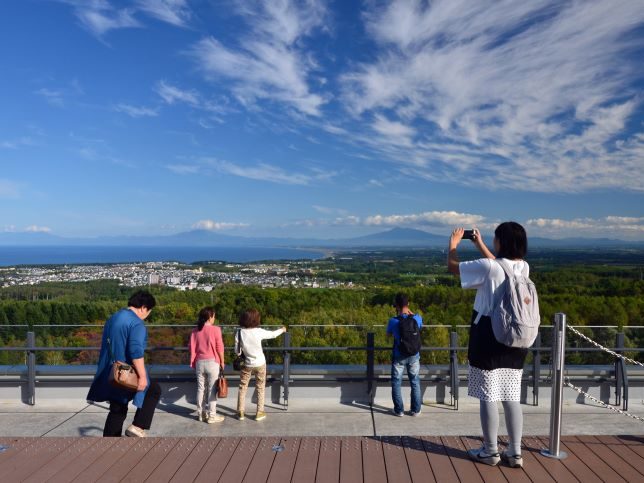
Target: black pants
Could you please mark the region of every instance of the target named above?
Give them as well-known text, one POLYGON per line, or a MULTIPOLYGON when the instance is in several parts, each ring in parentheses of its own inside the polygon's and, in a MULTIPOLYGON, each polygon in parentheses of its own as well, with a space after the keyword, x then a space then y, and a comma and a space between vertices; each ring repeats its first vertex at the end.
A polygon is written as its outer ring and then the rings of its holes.
MULTIPOLYGON (((150 385, 147 391, 141 408, 137 408, 134 419, 133 425, 143 429, 150 429, 154 413, 161 396, 161 386, 156 382, 150 380, 150 385)), ((122 432, 123 424, 126 418, 128 409, 128 403, 124 404, 116 401, 110 401, 110 409, 105 423, 103 437, 118 437, 122 436, 122 432)))

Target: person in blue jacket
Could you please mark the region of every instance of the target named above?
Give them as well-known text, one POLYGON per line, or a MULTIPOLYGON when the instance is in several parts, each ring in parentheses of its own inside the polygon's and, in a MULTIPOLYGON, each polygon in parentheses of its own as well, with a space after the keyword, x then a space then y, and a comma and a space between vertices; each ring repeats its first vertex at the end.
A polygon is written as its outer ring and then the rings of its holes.
POLYGON ((395 416, 402 417, 404 413, 404 406, 401 389, 403 374, 406 370, 411 389, 411 406, 409 414, 413 416, 420 416, 422 404, 420 382, 420 350, 421 346, 420 331, 423 325, 422 317, 418 314, 414 314, 409 308, 409 300, 407 295, 403 293, 397 293, 394 300, 394 305, 397 315, 389 320, 386 331, 387 335, 394 338, 392 354, 391 379, 393 407, 392 411, 395 416), (406 334, 413 338, 404 340, 405 344, 401 344, 401 324, 405 318, 415 321, 413 334, 406 334), (404 346, 408 349, 413 346, 411 353, 405 353, 404 346))
POLYGON ((149 380, 144 363, 144 353, 147 343, 147 328, 143 323, 157 303, 155 299, 148 291, 138 291, 130 297, 127 308, 121 309, 110 317, 105 324, 103 332, 97 371, 86 399, 91 402, 109 401, 110 405, 103 433, 104 437, 113 436, 120 437, 130 401, 137 407, 133 422, 125 431, 126 436, 145 437, 145 431, 151 427, 153 415, 161 395, 161 389, 159 383, 149 380), (114 387, 107 382, 113 361, 123 361, 133 366, 138 376, 138 387, 136 393, 114 387))

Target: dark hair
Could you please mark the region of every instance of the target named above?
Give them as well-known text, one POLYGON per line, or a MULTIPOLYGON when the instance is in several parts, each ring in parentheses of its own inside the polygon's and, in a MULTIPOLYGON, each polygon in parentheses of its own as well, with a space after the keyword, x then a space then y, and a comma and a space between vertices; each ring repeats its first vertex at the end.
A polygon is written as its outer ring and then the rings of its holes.
POLYGON ((145 307, 149 310, 152 310, 156 305, 156 301, 153 295, 148 292, 143 290, 140 290, 131 295, 128 301, 128 307, 140 308, 145 307))
POLYGON ((395 295, 394 302, 394 306, 397 308, 401 308, 405 307, 409 305, 409 300, 408 296, 404 293, 398 293, 395 295))
POLYGON ((200 311, 198 315, 198 323, 197 321, 198 330, 201 331, 208 320, 215 315, 215 311, 213 307, 205 307, 200 310, 200 311))
POLYGON ((495 230, 495 236, 499 244, 499 250, 496 256, 503 258, 515 260, 524 258, 527 252, 528 243, 525 229, 519 224, 515 222, 503 222, 495 230))
POLYGON ((239 326, 246 328, 254 328, 260 326, 261 317, 259 311, 256 309, 251 309, 244 312, 240 315, 239 322, 239 326))

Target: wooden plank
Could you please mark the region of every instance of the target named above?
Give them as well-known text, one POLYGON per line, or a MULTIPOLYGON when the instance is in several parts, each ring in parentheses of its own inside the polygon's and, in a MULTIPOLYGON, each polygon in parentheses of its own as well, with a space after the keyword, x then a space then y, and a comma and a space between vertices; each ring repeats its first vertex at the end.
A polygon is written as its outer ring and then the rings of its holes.
POLYGON ((340 476, 341 448, 341 441, 339 437, 323 437, 321 440, 316 476, 316 483, 338 483, 340 476))
POLYGON ((340 478, 340 483, 355 483, 363 481, 362 460, 362 446, 360 437, 343 437, 341 440, 340 478))
POLYGON ((622 458, 616 453, 604 444, 599 442, 593 443, 590 439, 586 438, 585 446, 600 458, 618 474, 626 480, 630 482, 641 481, 644 479, 641 473, 626 460, 622 458))
POLYGON ((57 483, 73 481, 77 477, 104 455, 119 441, 119 438, 102 438, 96 438, 97 442, 85 451, 82 458, 78 458, 68 464, 64 469, 60 471, 47 481, 57 483))
POLYGON ((644 445, 644 436, 628 435, 618 435, 617 437, 623 444, 630 445, 644 445))
POLYGON ((77 440, 74 438, 40 438, 35 443, 28 446, 21 451, 7 462, 7 470, 2 477, 2 481, 12 482, 19 481, 26 478, 37 471, 60 453, 64 451, 77 440))
POLYGON ((273 450, 273 447, 280 444, 281 438, 270 437, 268 438, 262 438, 256 450, 244 479, 244 483, 265 483, 267 480, 271 469, 274 463, 277 452, 273 450))
MULTIPOLYGON (((114 483, 119 482, 129 474, 132 470, 147 454, 155 445, 160 443, 161 438, 128 438, 128 440, 133 440, 133 444, 131 444, 125 453, 119 458, 118 463, 111 466, 104 473, 94 480, 103 483, 114 483)), ((108 438, 112 440, 117 438, 108 438)))
POLYGON ((30 445, 35 443, 40 438, 34 438, 4 437, 0 439, 0 445, 6 446, 6 450, 2 453, 0 453, 0 478, 9 471, 10 465, 9 461, 16 456, 25 448, 30 445))
MULTIPOLYGON (((531 482, 530 478, 528 477, 524 469, 511 468, 502 462, 501 462, 498 467, 501 472, 508 481, 514 483, 520 483, 518 482, 526 483, 531 482)), ((508 440, 508 436, 500 436, 499 440, 504 443, 504 447, 499 447, 500 453, 507 446, 508 440)))
POLYGON ((98 438, 84 437, 86 438, 79 438, 64 451, 59 454, 46 464, 23 481, 33 483, 40 483, 51 478, 58 473, 65 470, 69 464, 78 459, 82 459, 85 452, 98 442, 98 438))
POLYGON ((401 441, 405 455, 410 475, 412 481, 417 482, 423 481, 429 483, 436 483, 433 472, 425 451, 423 442, 420 437, 406 436, 402 436, 401 441))
POLYGON ((631 436, 618 436, 619 441, 644 458, 644 438, 640 443, 637 437, 631 436))
POLYGON ((401 438, 398 436, 386 436, 381 438, 388 481, 403 482, 412 482, 401 438))
POLYGON ((242 439, 238 438, 225 437, 221 439, 219 443, 203 466, 196 479, 195 482, 205 483, 208 482, 218 481, 225 470, 236 449, 240 443, 242 439))
MULTIPOLYGON (((475 464, 476 469, 478 470, 481 477, 485 482, 506 482, 507 480, 504 473, 500 469, 501 462, 498 466, 491 466, 483 464, 475 464)), ((460 438, 465 452, 470 449, 477 449, 481 447, 482 442, 478 437, 466 436, 460 438)), ((522 470, 516 473, 524 474, 522 470)))
POLYGON ((460 481, 465 481, 469 483, 482 482, 483 480, 473 461, 472 462, 465 453, 465 448, 459 437, 450 436, 440 438, 460 481))
POLYGON ((426 436, 422 438, 425 452, 431 467, 435 478, 437 482, 453 483, 457 483, 460 481, 454 467, 440 438, 441 437, 432 437, 426 436))
POLYGON ((150 448, 121 481, 126 482, 138 483, 147 479, 172 451, 174 447, 178 445, 181 439, 177 437, 166 437, 162 438, 156 438, 158 441, 154 446, 150 448))
POLYGON ((546 449, 546 445, 538 438, 534 437, 524 437, 523 442, 524 446, 533 450, 535 458, 554 480, 558 482, 576 482, 578 479, 573 472, 572 472, 563 464, 562 460, 555 459, 546 457, 540 454, 542 449, 546 449))
POLYGON ((632 446, 628 445, 618 444, 609 444, 606 446, 613 451, 635 468, 639 473, 644 475, 644 457, 632 450, 632 446))
POLYGON ((377 437, 363 437, 361 441, 363 468, 363 478, 365 482, 374 483, 384 483, 388 482, 384 460, 384 455, 381 440, 377 437))
POLYGON ((294 469, 291 481, 296 482, 310 482, 315 480, 319 455, 321 439, 320 437, 306 437, 301 439, 299 449, 297 460, 294 469))
MULTIPOLYGON (((76 476, 73 481, 79 483, 83 483, 89 481, 96 481, 105 473, 118 463, 127 455, 129 451, 137 442, 137 438, 122 438, 110 437, 108 438, 101 438, 105 440, 112 440, 115 442, 88 467, 76 476)), ((158 438, 154 438, 153 441, 158 441, 158 438)), ((61 481, 65 481, 61 476, 61 481)))
POLYGON ((242 439, 227 465, 219 481, 221 483, 237 483, 242 482, 245 476, 256 451, 262 438, 256 437, 251 437, 242 439))
POLYGON ((220 438, 214 437, 207 437, 202 438, 174 475, 170 481, 174 483, 178 483, 191 482, 195 480, 208 459, 216 448, 220 441, 220 438))
POLYGON ((610 435, 598 435, 594 437, 596 437, 598 441, 604 444, 611 445, 623 445, 623 444, 617 437, 610 435))
POLYGON ((283 438, 280 443, 285 449, 277 454, 267 480, 268 483, 279 483, 290 482, 293 475, 293 472, 298 458, 298 454, 300 446, 301 438, 295 437, 288 438, 283 438))
POLYGON ((586 464, 598 477, 604 481, 619 482, 625 481, 622 477, 603 461, 599 460, 596 456, 585 444, 578 441, 574 441, 573 438, 566 438, 568 439, 565 444, 570 452, 574 452, 576 456, 586 464))
POLYGON ((198 437, 186 437, 180 439, 178 443, 170 451, 163 459, 162 461, 150 475, 148 479, 153 482, 158 483, 169 482, 191 453, 200 440, 198 437))
MULTIPOLYGON (((568 457, 562 460, 558 460, 580 481, 586 483, 598 483, 602 481, 596 474, 565 445, 562 437, 561 447, 560 449, 568 454, 568 457)), ((545 437, 538 437, 539 440, 544 448, 547 448, 549 444, 549 438, 545 437)))
POLYGON ((550 475, 541 463, 543 459, 547 459, 540 454, 542 444, 540 440, 536 443, 532 444, 523 439, 522 444, 522 455, 524 464, 523 468, 525 472, 532 481, 536 483, 554 483, 555 481, 550 475))

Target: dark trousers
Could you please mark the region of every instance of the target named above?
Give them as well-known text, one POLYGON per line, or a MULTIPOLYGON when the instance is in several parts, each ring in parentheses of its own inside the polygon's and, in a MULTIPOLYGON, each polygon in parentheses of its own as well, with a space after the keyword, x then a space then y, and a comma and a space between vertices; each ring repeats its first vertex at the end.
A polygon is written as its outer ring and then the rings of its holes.
MULTIPOLYGON (((156 381, 150 381, 150 385, 147 391, 141 408, 137 408, 133 422, 133 425, 146 430, 150 429, 154 413, 161 396, 161 387, 156 381)), ((116 401, 110 401, 110 409, 105 423, 103 437, 118 437, 122 436, 122 432, 123 424, 126 418, 128 409, 128 403, 124 404, 116 401)))

